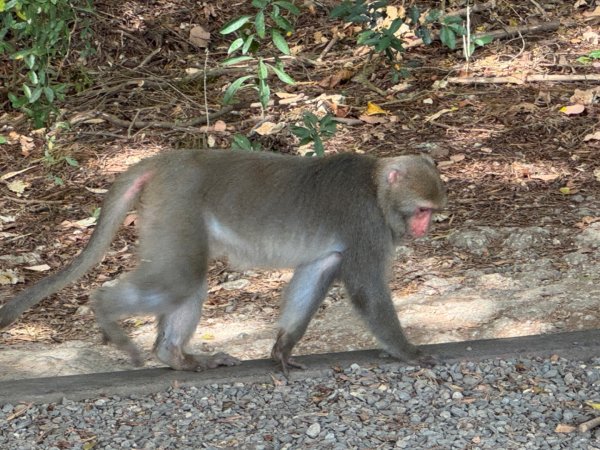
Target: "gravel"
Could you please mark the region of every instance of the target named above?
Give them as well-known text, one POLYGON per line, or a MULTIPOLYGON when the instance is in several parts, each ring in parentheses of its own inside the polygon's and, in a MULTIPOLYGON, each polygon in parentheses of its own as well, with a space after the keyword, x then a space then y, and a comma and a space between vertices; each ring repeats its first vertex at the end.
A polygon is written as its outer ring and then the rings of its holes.
POLYGON ((392 364, 364 368, 356 364, 345 370, 334 370, 329 377, 287 381, 277 374, 269 384, 248 383, 218 384, 201 387, 173 388, 165 392, 145 396, 111 397, 37 405, 0 405, 0 448, 4 450, 49 449, 122 449, 133 448, 158 449, 238 448, 257 449, 373 449, 377 448, 426 449, 600 449, 600 427, 587 432, 578 432, 575 426, 600 414, 585 402, 600 402, 600 357, 585 363, 561 359, 500 359, 435 366, 430 369, 392 364))

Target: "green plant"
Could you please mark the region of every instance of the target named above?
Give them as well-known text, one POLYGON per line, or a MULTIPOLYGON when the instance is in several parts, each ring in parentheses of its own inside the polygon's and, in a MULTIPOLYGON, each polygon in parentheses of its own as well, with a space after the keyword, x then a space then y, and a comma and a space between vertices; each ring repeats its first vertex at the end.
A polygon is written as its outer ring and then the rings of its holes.
POLYGON ((300 14, 300 10, 292 2, 283 0, 253 0, 251 5, 259 11, 254 15, 245 15, 234 19, 228 23, 219 32, 224 35, 233 34, 238 37, 230 45, 228 49, 228 55, 241 54, 237 56, 231 56, 222 63, 226 66, 242 62, 255 61, 257 68, 256 75, 245 75, 232 82, 225 92, 223 102, 228 105, 238 91, 245 86, 250 86, 257 90, 262 107, 267 108, 270 97, 270 88, 268 82, 269 74, 274 74, 283 82, 287 84, 295 84, 294 80, 285 71, 282 62, 276 58, 275 64, 268 64, 260 54, 264 52, 264 43, 269 40, 283 55, 289 55, 290 51, 285 36, 291 34, 294 29, 289 17, 294 17, 300 14))
POLYGON ((247 137, 243 135, 238 133, 233 136, 231 146, 231 150, 238 151, 262 151, 263 149, 260 143, 250 141, 247 137))
MULTIPOLYGON (((51 115, 56 109, 55 102, 64 98, 67 85, 57 82, 59 73, 55 65, 57 59, 66 57, 70 48, 72 34, 76 31, 79 12, 91 12, 91 0, 81 0, 77 2, 66 0, 0 0, 0 55, 7 55, 14 63, 14 77, 9 83, 9 98, 13 108, 23 111, 32 119, 36 128, 46 125, 51 115), (84 6, 76 6, 76 2, 84 6)), ((84 37, 91 33, 87 19, 78 32, 84 37)))
MULTIPOLYGON (((433 40, 429 27, 438 26, 440 30, 439 34, 441 43, 451 49, 456 49, 456 36, 466 36, 468 31, 463 24, 464 20, 458 16, 443 16, 441 11, 433 9, 423 15, 418 7, 413 5, 407 9, 405 17, 398 17, 388 23, 384 21, 386 17, 386 8, 390 2, 383 0, 370 2, 366 0, 345 0, 331 11, 331 18, 339 18, 347 22, 363 25, 366 29, 358 34, 357 41, 358 45, 366 45, 372 47, 374 52, 384 54, 392 69, 395 82, 399 75, 406 75, 405 71, 399 68, 397 63, 399 54, 405 51, 402 42, 396 35, 404 23, 414 30, 415 34, 427 45, 431 44, 433 40)), ((472 54, 476 45, 481 46, 491 42, 492 38, 487 35, 476 39, 468 43, 468 55, 472 54)))
POLYGON ((291 127, 291 132, 300 139, 300 145, 305 145, 312 142, 314 151, 307 153, 307 156, 311 156, 315 154, 318 156, 324 156, 324 148, 323 141, 334 135, 336 133, 337 125, 332 115, 327 114, 320 119, 314 114, 310 112, 304 112, 303 119, 304 127, 296 125, 291 127))
POLYGON ((578 58, 577 57, 577 61, 583 64, 588 64, 594 61, 595 60, 599 60, 600 58, 600 50, 595 50, 590 52, 587 56, 582 56, 578 58))
POLYGON ((46 143, 44 151, 44 156, 42 160, 46 165, 51 166, 64 162, 73 167, 79 167, 78 161, 73 158, 69 156, 63 155, 57 155, 53 152, 54 148, 55 140, 55 135, 47 135, 46 139, 46 143))

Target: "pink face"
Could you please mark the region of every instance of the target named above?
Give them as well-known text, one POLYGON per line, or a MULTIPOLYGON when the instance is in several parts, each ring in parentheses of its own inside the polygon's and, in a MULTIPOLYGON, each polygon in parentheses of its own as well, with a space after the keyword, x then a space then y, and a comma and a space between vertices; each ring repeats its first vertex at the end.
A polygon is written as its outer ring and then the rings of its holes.
POLYGON ((432 216, 432 208, 426 208, 422 207, 417 209, 415 213, 411 217, 408 222, 409 228, 408 230, 411 236, 415 238, 419 238, 425 236, 429 228, 431 222, 432 216))

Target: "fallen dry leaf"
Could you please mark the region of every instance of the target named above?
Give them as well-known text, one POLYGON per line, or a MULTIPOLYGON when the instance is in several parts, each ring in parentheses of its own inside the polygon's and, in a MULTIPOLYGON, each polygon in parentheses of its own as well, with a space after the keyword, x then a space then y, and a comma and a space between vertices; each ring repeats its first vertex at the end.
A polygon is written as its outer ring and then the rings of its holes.
POLYGON ((552 181, 557 179, 561 176, 558 174, 534 174, 529 177, 533 179, 538 179, 544 181, 552 181))
POLYGON ((321 87, 330 89, 336 87, 341 83, 349 80, 354 76, 355 72, 349 69, 343 69, 332 75, 326 77, 317 84, 321 87))
POLYGON ((568 115, 573 115, 580 114, 585 110, 585 106, 581 104, 577 104, 573 105, 565 106, 561 108, 560 107, 560 112, 564 113, 568 115))
POLYGON ((104 194, 108 192, 108 189, 102 188, 94 188, 86 187, 84 188, 90 192, 97 194, 104 194))
POLYGON ((367 107, 365 112, 368 116, 379 115, 385 115, 389 114, 389 111, 385 110, 375 103, 371 102, 367 102, 367 107))
POLYGON ((387 118, 383 116, 371 116, 364 114, 360 116, 359 115, 358 119, 366 123, 371 124, 379 124, 388 122, 387 118))
POLYGON ((8 189, 13 192, 18 194, 22 194, 23 193, 25 189, 29 184, 24 182, 20 180, 16 180, 6 184, 8 188, 8 189))
POLYGON ((192 44, 196 46, 201 48, 205 48, 208 46, 210 39, 210 33, 200 26, 196 24, 190 31, 189 39, 192 44))
POLYGON ((281 131, 285 127, 285 123, 279 123, 277 124, 269 121, 263 123, 253 131, 262 136, 271 135, 275 134, 281 131))
POLYGON ((600 95, 600 87, 597 87, 585 90, 575 89, 574 94, 570 97, 569 101, 574 104, 585 105, 589 105, 593 104, 600 95))
POLYGON ((575 431, 576 429, 576 427, 571 425, 565 424, 558 424, 555 429, 554 431, 558 433, 570 433, 575 431))
POLYGON ((28 266, 24 268, 31 271, 40 272, 44 272, 50 270, 50 266, 46 264, 40 264, 42 265, 28 266))
POLYGON ((22 155, 26 157, 29 156, 34 147, 34 145, 33 138, 21 135, 19 138, 19 142, 21 146, 21 151, 22 155))
POLYGON ((217 120, 214 124, 213 126, 213 130, 217 132, 222 132, 226 131, 226 124, 225 122, 221 120, 217 120))
POLYGON ((23 281, 22 277, 20 277, 11 269, 7 269, 9 270, 0 270, 0 285, 13 285, 23 281))
POLYGON ((586 142, 592 140, 600 140, 600 131, 597 131, 597 132, 586 135, 583 139, 585 143, 586 142))
POLYGON ((592 11, 586 11, 582 14, 586 17, 596 17, 600 16, 600 6, 598 6, 592 11))
POLYGON ((125 218, 123 222, 123 226, 126 226, 124 227, 135 225, 138 219, 138 214, 136 213, 131 213, 133 214, 128 214, 125 218))

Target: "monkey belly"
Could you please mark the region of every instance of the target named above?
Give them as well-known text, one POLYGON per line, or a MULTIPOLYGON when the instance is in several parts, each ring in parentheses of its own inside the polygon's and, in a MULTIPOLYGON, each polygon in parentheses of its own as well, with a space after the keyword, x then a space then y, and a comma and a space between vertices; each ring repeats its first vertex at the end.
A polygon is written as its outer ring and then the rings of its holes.
POLYGON ((246 229, 246 235, 255 239, 243 238, 241 232, 237 232, 233 226, 228 226, 214 216, 209 216, 206 221, 206 226, 209 236, 209 255, 210 259, 219 258, 226 258, 229 264, 237 269, 260 268, 286 268, 297 267, 320 258, 333 252, 343 253, 346 247, 334 237, 321 237, 317 234, 310 236, 305 232, 300 233, 288 232, 272 233, 268 234, 250 233, 246 229))

